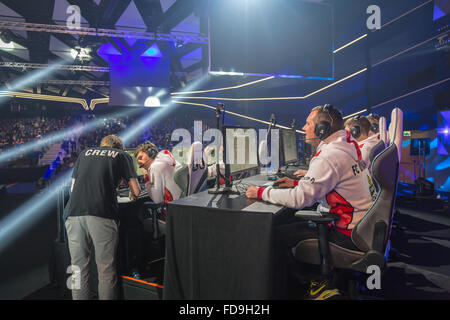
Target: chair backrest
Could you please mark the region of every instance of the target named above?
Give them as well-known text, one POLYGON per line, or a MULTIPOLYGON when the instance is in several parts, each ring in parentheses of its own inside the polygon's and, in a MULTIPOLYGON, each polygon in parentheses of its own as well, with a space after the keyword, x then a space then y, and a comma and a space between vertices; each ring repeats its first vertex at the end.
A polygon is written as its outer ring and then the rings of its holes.
POLYGON ((385 253, 387 243, 389 239, 395 205, 395 199, 397 188, 403 130, 403 114, 400 109, 396 108, 392 111, 390 130, 389 134, 392 138, 392 143, 375 157, 371 166, 372 176, 379 188, 376 199, 363 217, 354 228, 352 232, 352 240, 359 249, 366 252, 374 248, 374 243, 381 235, 384 239, 381 239, 382 243, 381 254, 385 253))
POLYGON ((202 150, 202 146, 200 142, 194 142, 191 146, 189 151, 188 162, 176 171, 174 175, 174 180, 176 184, 180 187, 181 191, 180 198, 185 197, 203 190, 206 186, 208 171, 206 163, 206 158, 202 150))
POLYGON ((193 143, 190 149, 188 161, 189 178, 189 182, 188 195, 202 191, 206 186, 207 179, 208 175, 208 169, 206 157, 203 151, 202 144, 198 141, 193 143))
POLYGON ((389 145, 388 137, 386 129, 386 118, 384 117, 380 117, 379 122, 379 128, 380 140, 384 142, 385 146, 389 145))

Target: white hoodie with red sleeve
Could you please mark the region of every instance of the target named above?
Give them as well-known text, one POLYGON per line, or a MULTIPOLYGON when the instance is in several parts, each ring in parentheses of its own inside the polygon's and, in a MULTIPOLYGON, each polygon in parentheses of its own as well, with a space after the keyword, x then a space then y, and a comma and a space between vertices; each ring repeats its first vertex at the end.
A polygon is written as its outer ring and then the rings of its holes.
POLYGON ((379 134, 375 135, 373 135, 364 140, 359 142, 359 146, 361 150, 362 158, 362 159, 366 164, 369 169, 370 167, 370 158, 369 158, 372 148, 380 141, 379 134))
POLYGON ((174 172, 182 166, 175 160, 175 159, 171 153, 167 150, 161 150, 150 167, 148 172, 149 176, 149 181, 146 182, 145 186, 150 198, 155 202, 160 202, 164 201, 164 204, 180 198, 181 190, 175 182, 174 179, 174 172))
POLYGON ((318 210, 336 213, 340 218, 335 224, 336 229, 347 236, 351 236, 351 230, 362 217, 371 205, 376 194, 367 168, 362 159, 361 152, 356 141, 352 139, 347 131, 341 130, 334 133, 324 141, 319 144, 316 155, 311 160, 307 173, 298 183, 296 187, 288 189, 260 188, 257 195, 265 201, 286 206, 292 208, 300 209, 313 205, 316 201, 320 203, 318 210))

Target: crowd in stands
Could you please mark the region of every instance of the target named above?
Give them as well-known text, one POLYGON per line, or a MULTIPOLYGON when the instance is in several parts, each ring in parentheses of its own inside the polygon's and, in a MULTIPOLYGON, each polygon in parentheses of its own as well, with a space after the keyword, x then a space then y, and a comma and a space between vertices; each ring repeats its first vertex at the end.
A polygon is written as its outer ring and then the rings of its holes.
MULTIPOLYGON (((28 142, 37 142, 49 134, 63 130, 76 124, 81 128, 80 133, 71 132, 55 143, 60 143, 63 152, 59 153, 50 165, 51 172, 59 173, 73 166, 80 151, 88 147, 99 146, 102 138, 110 134, 118 134, 131 127, 140 119, 138 118, 127 117, 120 119, 103 119, 98 115, 87 115, 83 116, 67 116, 56 118, 39 117, 31 118, 12 118, 0 120, 0 152, 13 149, 19 152, 7 163, 8 167, 36 166, 40 164, 40 160, 50 146, 39 147, 38 144, 32 152, 25 155, 20 153, 21 148, 28 142), (83 125, 95 119, 101 119, 101 124, 95 130, 83 130, 83 125)), ((167 119, 151 126, 145 130, 132 141, 126 141, 125 148, 134 148, 139 144, 147 140, 153 142, 161 149, 171 150, 179 141, 171 141, 171 133, 178 128, 188 129, 193 137, 194 121, 186 116, 175 119, 167 119)), ((211 124, 202 119, 203 130, 207 130, 211 124)))
POLYGON ((31 153, 23 154, 21 150, 24 144, 32 141, 37 142, 42 139, 42 137, 52 132, 63 130, 74 120, 68 116, 67 117, 57 118, 38 117, 34 118, 8 118, 0 120, 0 152, 13 149, 17 151, 17 153, 13 160, 13 165, 18 166, 34 166, 38 165, 40 157, 48 150, 48 146, 39 146, 38 143, 31 153))

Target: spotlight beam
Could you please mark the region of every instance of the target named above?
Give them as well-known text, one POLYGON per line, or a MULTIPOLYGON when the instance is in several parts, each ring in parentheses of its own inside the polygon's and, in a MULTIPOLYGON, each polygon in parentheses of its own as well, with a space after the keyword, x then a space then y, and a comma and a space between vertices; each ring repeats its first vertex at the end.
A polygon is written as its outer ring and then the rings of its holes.
MULTIPOLYGON (((47 68, 43 69, 39 69, 27 74, 12 82, 10 86, 9 90, 13 91, 22 89, 31 85, 39 81, 43 78, 49 75, 57 70, 59 66, 60 66, 68 60, 66 59, 62 59, 52 64, 47 68)), ((3 91, 9 88, 2 87, 0 90, 3 91)))

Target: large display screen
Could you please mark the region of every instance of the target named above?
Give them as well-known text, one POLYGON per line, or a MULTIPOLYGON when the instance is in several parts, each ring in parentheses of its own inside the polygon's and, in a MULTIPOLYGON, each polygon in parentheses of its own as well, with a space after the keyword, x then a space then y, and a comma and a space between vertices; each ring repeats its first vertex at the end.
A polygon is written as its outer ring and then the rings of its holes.
POLYGON ((242 73, 246 75, 272 75, 286 77, 304 77, 333 79, 333 7, 327 4, 307 2, 296 0, 228 0, 226 1, 209 1, 210 61, 210 72, 229 72, 242 73))
POLYGON ((170 102, 170 59, 164 56, 158 57, 149 57, 130 54, 130 55, 109 56, 110 70, 110 97, 109 104, 116 106, 129 106, 156 107, 167 106, 170 102))

